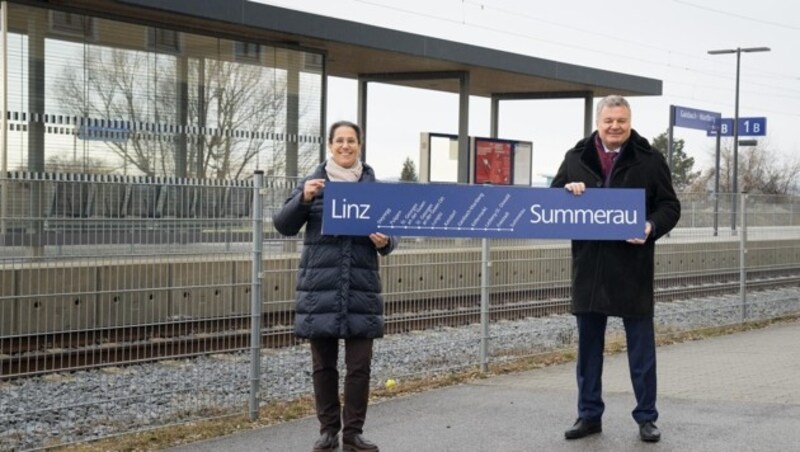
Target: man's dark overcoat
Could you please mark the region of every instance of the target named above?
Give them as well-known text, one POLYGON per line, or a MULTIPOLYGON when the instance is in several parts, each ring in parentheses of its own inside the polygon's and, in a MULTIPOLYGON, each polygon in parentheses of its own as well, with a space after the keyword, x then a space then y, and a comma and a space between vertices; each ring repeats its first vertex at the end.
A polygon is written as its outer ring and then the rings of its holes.
MULTIPOLYGON (((680 217, 681 206, 673 187, 669 168, 663 155, 633 129, 629 140, 624 144, 613 168, 607 187, 612 188, 645 188, 646 207, 646 219, 654 226, 654 231, 643 245, 631 244, 624 241, 576 240, 572 241, 572 313, 577 314, 593 312, 622 317, 652 317, 654 313, 654 265, 655 241, 673 229, 680 217)), ((601 165, 595 144, 596 131, 590 136, 580 141, 568 151, 550 187, 563 187, 570 182, 584 182, 588 190, 605 187, 605 181, 601 174, 601 165)))

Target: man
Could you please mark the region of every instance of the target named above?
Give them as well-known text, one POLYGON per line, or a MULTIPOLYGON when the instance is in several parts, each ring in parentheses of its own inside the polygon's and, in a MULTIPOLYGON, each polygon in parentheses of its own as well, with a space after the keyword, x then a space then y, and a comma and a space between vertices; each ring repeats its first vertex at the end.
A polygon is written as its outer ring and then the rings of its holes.
POLYGON ((661 434, 655 424, 658 417, 656 406, 656 358, 654 324, 654 261, 655 241, 673 228, 680 218, 680 205, 672 185, 670 171, 662 154, 631 128, 631 112, 629 103, 622 96, 612 95, 601 100, 597 106, 596 119, 597 130, 568 151, 552 183, 552 187, 562 187, 578 197, 587 189, 619 188, 637 188, 645 190, 646 222, 642 236, 623 241, 572 240, 572 313, 576 316, 578 331, 577 381, 578 387, 578 420, 565 433, 565 439, 575 439, 601 432, 604 408, 601 387, 605 331, 608 316, 621 317, 625 328, 630 373, 637 404, 632 414, 639 427, 640 439, 647 442, 659 442, 661 434))

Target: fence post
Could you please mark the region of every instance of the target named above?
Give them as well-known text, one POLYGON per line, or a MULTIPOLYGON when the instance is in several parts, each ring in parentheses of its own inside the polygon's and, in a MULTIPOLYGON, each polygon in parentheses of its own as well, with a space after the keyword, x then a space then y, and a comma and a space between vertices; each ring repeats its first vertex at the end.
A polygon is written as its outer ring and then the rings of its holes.
POLYGON ((481 331, 480 354, 480 362, 481 372, 488 372, 488 351, 489 329, 489 290, 491 265, 488 239, 482 237, 481 268, 481 290, 480 313, 481 331))
POLYGON ((747 265, 746 258, 747 249, 746 245, 747 237, 747 213, 745 209, 746 205, 747 195, 744 193, 740 193, 740 229, 741 233, 740 238, 740 295, 742 310, 742 323, 746 322, 747 316, 746 293, 746 279, 747 275, 746 266, 747 265))
POLYGON ((263 195, 262 191, 264 176, 262 170, 257 170, 254 175, 253 200, 253 246, 251 282, 251 352, 250 387, 249 412, 251 422, 255 421, 259 414, 259 392, 261 367, 260 363, 262 308, 261 296, 262 288, 263 221, 263 195))
POLYGON ((713 236, 718 236, 718 227, 719 205, 719 194, 715 191, 713 196, 714 202, 713 225, 713 236))
POLYGON ((2 115, 0 118, 0 235, 4 238, 7 231, 8 201, 8 191, 11 184, 9 180, 8 167, 8 74, 8 13, 9 9, 7 1, 1 1, 0 6, 0 49, 2 49, 0 72, 0 112, 2 115))

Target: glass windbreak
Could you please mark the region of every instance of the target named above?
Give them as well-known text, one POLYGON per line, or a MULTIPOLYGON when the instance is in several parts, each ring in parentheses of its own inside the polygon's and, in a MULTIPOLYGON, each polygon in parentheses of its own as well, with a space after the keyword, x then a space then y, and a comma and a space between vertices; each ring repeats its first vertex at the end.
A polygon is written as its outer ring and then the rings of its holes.
POLYGON ((8 143, 5 156, 8 171, 54 172, 234 179, 249 177, 256 168, 274 176, 296 176, 308 173, 319 160, 324 140, 321 122, 323 55, 250 42, 225 39, 63 12, 10 4, 7 52, 8 108, 8 143))

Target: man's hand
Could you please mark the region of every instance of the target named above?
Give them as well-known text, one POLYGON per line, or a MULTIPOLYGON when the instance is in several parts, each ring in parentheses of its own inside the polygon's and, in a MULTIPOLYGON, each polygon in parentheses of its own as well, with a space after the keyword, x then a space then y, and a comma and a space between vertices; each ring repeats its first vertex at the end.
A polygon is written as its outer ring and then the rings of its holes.
POLYGON ((573 182, 565 185, 565 189, 570 192, 574 195, 578 196, 582 194, 586 189, 585 183, 581 182, 573 182))
POLYGON ((647 239, 652 231, 652 226, 650 222, 646 220, 645 225, 645 231, 644 238, 638 238, 630 239, 626 240, 628 243, 640 245, 645 243, 647 239))

